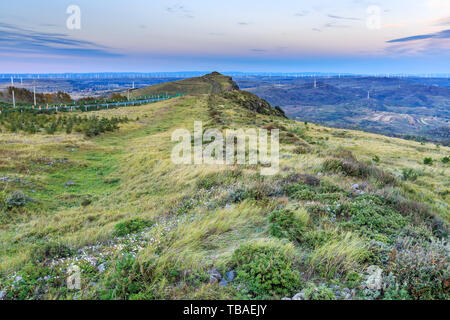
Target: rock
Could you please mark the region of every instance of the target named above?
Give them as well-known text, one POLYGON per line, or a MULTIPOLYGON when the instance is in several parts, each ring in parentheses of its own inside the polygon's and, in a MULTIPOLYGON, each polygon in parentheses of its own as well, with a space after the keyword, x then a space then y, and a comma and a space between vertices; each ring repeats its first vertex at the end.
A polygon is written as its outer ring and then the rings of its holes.
POLYGON ((359 184, 354 184, 352 187, 352 189, 356 189, 354 190, 359 189, 359 184))
POLYGON ((0 291, 0 300, 5 300, 6 298, 6 292, 4 291, 0 291))
POLYGON ((301 291, 301 292, 295 295, 292 299, 293 300, 305 300, 305 296, 303 291, 301 291))
POLYGON ((102 273, 106 270, 106 266, 105 263, 100 264, 97 268, 98 270, 98 272, 102 273))
POLYGON ((224 287, 228 285, 228 281, 224 278, 222 278, 222 279, 219 284, 219 285, 224 287))
POLYGON ((16 276, 14 280, 14 283, 16 283, 22 280, 23 278, 20 276, 16 276))
POLYGON ((247 291, 248 289, 246 285, 240 284, 237 286, 237 290, 240 291, 247 291))
POLYGON ((365 287, 371 290, 381 290, 383 285, 383 280, 382 276, 383 270, 377 266, 373 265, 367 269, 367 279, 365 282, 365 287))
POLYGON ((291 298, 287 297, 283 297, 281 300, 285 301, 286 300, 293 300, 291 298))
POLYGON ((215 269, 211 269, 210 271, 209 269, 210 279, 209 283, 218 283, 222 278, 221 274, 215 269))
POLYGON ((234 280, 236 276, 236 274, 234 270, 232 270, 228 272, 227 271, 226 276, 227 278, 230 282, 234 280))
POLYGON ((68 181, 64 184, 67 186, 72 186, 76 185, 76 183, 72 181, 68 181))

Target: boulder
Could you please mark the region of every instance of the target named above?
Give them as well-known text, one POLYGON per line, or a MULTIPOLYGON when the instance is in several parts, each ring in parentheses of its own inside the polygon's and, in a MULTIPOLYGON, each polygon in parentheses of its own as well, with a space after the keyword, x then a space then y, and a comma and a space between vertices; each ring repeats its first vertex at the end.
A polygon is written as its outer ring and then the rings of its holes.
POLYGON ((383 287, 383 278, 382 276, 383 270, 377 266, 373 265, 368 268, 366 272, 367 276, 367 280, 365 282, 365 287, 371 290, 381 290, 383 287))
POLYGON ((211 269, 210 271, 209 269, 210 278, 209 282, 212 283, 219 283, 219 282, 222 278, 221 274, 215 269, 211 269))
POLYGON ((300 291, 302 292, 296 294, 292 299, 293 300, 304 300, 306 299, 303 291, 300 291))

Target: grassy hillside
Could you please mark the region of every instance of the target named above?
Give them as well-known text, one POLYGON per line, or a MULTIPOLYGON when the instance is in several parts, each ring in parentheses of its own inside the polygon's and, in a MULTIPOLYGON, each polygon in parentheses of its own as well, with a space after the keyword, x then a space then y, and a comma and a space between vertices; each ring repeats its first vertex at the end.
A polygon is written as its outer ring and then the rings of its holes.
MULTIPOLYGON (((450 155, 450 148, 392 138, 356 131, 334 129, 287 120, 276 110, 259 103, 263 108, 256 110, 247 101, 251 98, 239 91, 211 94, 207 91, 149 105, 88 113, 97 117, 116 118, 129 117, 118 130, 91 137, 78 133, 33 134, 9 133, 3 126, 0 135, 0 244, 0 297, 10 299, 240 299, 297 297, 311 299, 449 299, 448 247, 446 243, 449 218, 450 165, 441 161, 450 155), (170 158, 172 148, 171 133, 178 128, 193 130, 193 123, 200 120, 209 128, 280 128, 280 173, 274 176, 262 177, 258 166, 174 165, 170 158), (81 290, 68 290, 64 283, 71 263, 81 268, 81 290), (376 267, 383 271, 378 278, 376 267)), ((197 77, 192 83, 201 82, 194 92, 213 89, 197 77)))
POLYGON ((133 90, 131 96, 136 97, 154 94, 167 94, 171 95, 179 93, 200 94, 218 93, 227 90, 238 89, 237 85, 233 82, 231 78, 215 72, 200 77, 196 77, 178 81, 164 83, 139 89, 133 90))

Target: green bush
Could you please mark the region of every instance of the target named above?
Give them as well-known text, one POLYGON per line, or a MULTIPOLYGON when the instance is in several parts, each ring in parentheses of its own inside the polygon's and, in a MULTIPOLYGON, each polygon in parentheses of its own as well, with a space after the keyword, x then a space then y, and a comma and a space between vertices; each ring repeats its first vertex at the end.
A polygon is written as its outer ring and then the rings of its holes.
POLYGON ((114 228, 113 236, 120 237, 126 236, 126 235, 134 233, 137 233, 148 227, 149 227, 154 224, 153 223, 152 221, 146 220, 139 218, 135 218, 116 224, 114 228))
POLYGON ((0 209, 4 207, 6 207, 6 202, 7 196, 5 192, 1 191, 0 192, 0 209))
POLYGON ((402 171, 402 179, 406 181, 413 181, 417 180, 417 179, 419 175, 414 169, 410 168, 403 168, 402 171))
POLYGON ((300 281, 298 271, 294 269, 293 258, 293 248, 291 244, 284 245, 279 242, 264 242, 260 241, 258 242, 250 242, 242 245, 233 253, 232 262, 236 268, 237 275, 236 280, 243 283, 247 286, 249 291, 258 297, 263 297, 287 295, 292 293, 299 288, 300 281))
POLYGON ((423 163, 426 165, 433 165, 433 161, 432 158, 428 157, 425 157, 423 163))
POLYGON ((16 273, 14 278, 2 281, 2 289, 7 289, 7 299, 14 300, 35 300, 42 299, 42 295, 50 293, 59 295, 64 292, 66 276, 62 268, 51 268, 47 266, 37 265, 33 263, 27 263, 16 273), (59 290, 54 288, 61 288, 59 290), (47 277, 47 280, 43 280, 47 277))
POLYGON ((143 293, 144 285, 144 279, 139 269, 139 265, 135 257, 131 254, 128 254, 117 260, 111 273, 107 277, 105 283, 106 288, 102 296, 103 299, 129 299, 143 293))
POLYGON ((409 293, 408 290, 407 283, 398 284, 396 277, 391 273, 389 273, 389 275, 385 277, 384 277, 383 281, 385 289, 384 290, 384 294, 382 298, 384 300, 412 300, 412 298, 409 293))
POLYGON ((38 133, 43 130, 48 134, 54 134, 58 132, 64 132, 69 134, 73 131, 83 133, 89 137, 98 135, 105 132, 110 132, 119 129, 118 124, 127 122, 130 120, 126 117, 99 118, 96 116, 86 117, 62 115, 54 111, 20 110, 0 114, 0 123, 7 131, 14 132, 22 131, 33 134, 38 133))
POLYGON ((342 214, 349 217, 343 224, 348 228, 361 233, 363 235, 379 241, 387 242, 391 242, 395 239, 392 238, 397 235, 400 230, 405 227, 410 220, 408 217, 404 217, 399 213, 390 207, 385 200, 377 196, 369 195, 365 195, 356 198, 354 201, 342 207, 342 214))
POLYGON ((322 170, 326 171, 343 174, 349 176, 363 178, 367 178, 372 177, 378 182, 383 185, 395 185, 397 181, 394 176, 376 167, 357 160, 353 156, 349 156, 343 159, 331 158, 326 159, 322 166, 322 170))
POLYGON ((26 206, 30 198, 25 195, 22 191, 15 191, 6 198, 5 205, 7 209, 12 210, 10 209, 26 206))
POLYGON ((305 229, 305 224, 298 212, 287 210, 278 210, 271 213, 269 217, 270 229, 270 234, 278 238, 286 238, 293 241, 299 241, 305 229))
POLYGON ((446 156, 447 157, 443 157, 441 161, 442 161, 442 163, 446 164, 450 162, 450 157, 446 156))
POLYGON ((45 243, 36 245, 31 255, 32 260, 41 262, 49 260, 69 257, 73 254, 73 250, 66 246, 66 245, 54 242, 45 243))
POLYGON ((305 295, 305 300, 334 300, 336 299, 333 291, 329 288, 324 285, 318 286, 317 286, 313 283, 308 283, 304 289, 303 288, 304 297, 305 295))

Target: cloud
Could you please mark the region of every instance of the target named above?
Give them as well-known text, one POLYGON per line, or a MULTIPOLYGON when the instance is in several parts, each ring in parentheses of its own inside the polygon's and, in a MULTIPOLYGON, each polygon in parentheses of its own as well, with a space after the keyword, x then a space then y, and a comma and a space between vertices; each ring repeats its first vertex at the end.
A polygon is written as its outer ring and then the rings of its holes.
POLYGON ((176 5, 168 6, 166 7, 166 11, 169 13, 178 15, 185 18, 194 18, 194 15, 193 15, 191 10, 187 9, 184 5, 180 4, 174 4, 176 5))
POLYGON ((349 26, 345 25, 341 25, 334 22, 330 22, 323 25, 323 28, 350 28, 349 26))
POLYGON ((406 42, 419 40, 430 39, 450 39, 450 29, 446 30, 444 30, 439 32, 430 34, 418 35, 407 37, 395 39, 387 41, 387 43, 393 43, 406 42))
POLYGON ((263 53, 267 52, 267 50, 261 49, 250 49, 251 52, 259 53, 263 53))
POLYGON ((312 31, 319 32, 321 32, 321 30, 317 28, 312 28, 312 31))
POLYGON ((122 55, 116 53, 110 52, 109 48, 87 41, 74 39, 65 34, 59 33, 46 33, 29 30, 16 26, 4 23, 0 23, 0 51, 9 52, 30 54, 51 55, 87 57, 117 57, 122 55))
POLYGON ((339 16, 330 14, 326 15, 330 18, 341 20, 349 20, 354 21, 358 21, 362 20, 359 18, 347 17, 339 16))
POLYGON ((450 17, 444 17, 446 18, 442 18, 435 21, 434 25, 437 26, 450 26, 450 17))
POLYGON ((450 52, 450 41, 447 40, 450 39, 450 30, 445 30, 430 34, 419 35, 391 40, 386 42, 391 44, 391 46, 387 47, 386 50, 391 53, 403 55, 409 55, 442 56, 443 54, 448 55, 450 52))
POLYGON ((245 26, 247 26, 251 24, 247 22, 246 22, 238 22, 238 25, 245 26))
POLYGON ((302 12, 298 12, 293 15, 297 17, 302 17, 306 16, 309 12, 305 10, 300 11, 302 12))

